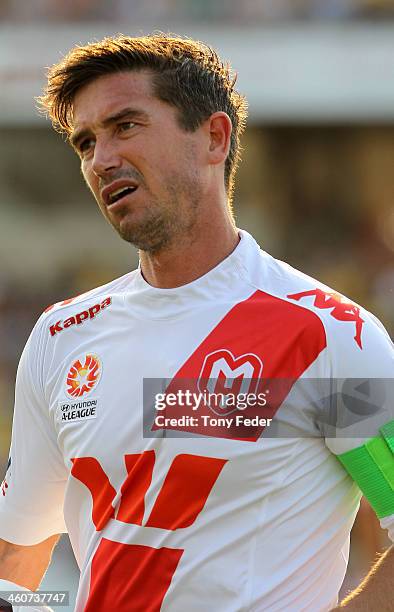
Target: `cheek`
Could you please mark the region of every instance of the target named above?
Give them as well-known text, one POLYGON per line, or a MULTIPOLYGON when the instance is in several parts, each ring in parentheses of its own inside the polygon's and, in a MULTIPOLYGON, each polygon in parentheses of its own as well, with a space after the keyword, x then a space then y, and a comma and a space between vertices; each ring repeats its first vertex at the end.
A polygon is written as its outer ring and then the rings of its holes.
POLYGON ((99 189, 99 180, 96 174, 91 170, 87 164, 83 163, 81 165, 81 172, 86 184, 96 197, 98 195, 99 189))

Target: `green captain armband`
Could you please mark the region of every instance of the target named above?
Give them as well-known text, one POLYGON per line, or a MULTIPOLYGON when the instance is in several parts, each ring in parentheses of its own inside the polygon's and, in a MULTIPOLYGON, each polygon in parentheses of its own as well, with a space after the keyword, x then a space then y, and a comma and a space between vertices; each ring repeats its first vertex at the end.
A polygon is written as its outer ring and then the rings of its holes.
POLYGON ((369 440, 363 445, 336 456, 347 471, 360 488, 380 519, 394 514, 394 420, 379 429, 381 435, 369 440))

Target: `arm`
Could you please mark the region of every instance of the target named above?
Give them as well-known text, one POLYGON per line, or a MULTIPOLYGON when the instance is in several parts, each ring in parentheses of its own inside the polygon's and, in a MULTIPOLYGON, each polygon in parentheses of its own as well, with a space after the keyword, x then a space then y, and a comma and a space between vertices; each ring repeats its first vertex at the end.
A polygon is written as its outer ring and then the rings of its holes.
POLYGON ((34 591, 38 588, 51 560, 53 550, 59 539, 60 535, 55 535, 38 544, 30 546, 23 546, 14 544, 0 539, 0 579, 7 580, 34 591))
MULTIPOLYGON (((66 531, 62 509, 68 473, 58 444, 55 430, 44 391, 46 370, 44 366, 45 335, 44 320, 40 319, 34 329, 24 349, 18 369, 12 439, 9 460, 0 502, 0 591, 21 591, 37 589, 50 562, 53 549, 59 538, 58 534, 66 531)), ((43 605, 27 605, 23 603, 12 607, 15 612, 50 612, 50 607, 43 605)), ((2 601, 0 609, 9 609, 2 601)))
MULTIPOLYGON (((334 355, 335 362, 333 379, 339 382, 338 391, 334 405, 342 419, 335 423, 336 433, 326 436, 326 445, 337 457, 345 469, 364 494, 380 521, 381 527, 388 530, 390 539, 394 542, 394 407, 392 401, 394 362, 394 352, 392 342, 382 326, 366 312, 363 315, 365 326, 363 338, 363 350, 351 352, 351 346, 341 345, 334 355), (367 383, 367 392, 364 396, 358 393, 361 382, 367 383)), ((368 575, 355 590, 340 603, 334 610, 345 610, 357 612, 394 612, 394 547, 392 546, 372 568, 368 575)))
MULTIPOLYGON (((64 521, 63 508, 66 483, 69 475, 58 441, 53 416, 44 392, 47 372, 43 364, 45 343, 44 326, 45 320, 40 320, 31 335, 22 354, 18 369, 15 396, 15 403, 10 454, 0 500, 0 539, 19 545, 29 547, 45 541, 51 536, 68 531, 64 521)), ((0 560, 0 577, 2 566, 0 560)))
POLYGON ((335 610, 346 610, 350 612, 372 612, 376 610, 380 612, 392 612, 394 608, 393 586, 394 582, 394 546, 391 546, 379 559, 357 589, 348 595, 335 610))

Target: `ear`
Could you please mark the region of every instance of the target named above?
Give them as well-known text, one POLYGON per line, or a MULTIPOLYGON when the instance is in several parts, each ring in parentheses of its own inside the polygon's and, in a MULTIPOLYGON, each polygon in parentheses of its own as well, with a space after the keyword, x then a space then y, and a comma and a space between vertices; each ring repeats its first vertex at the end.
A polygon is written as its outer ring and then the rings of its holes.
POLYGON ((232 124, 230 118, 225 112, 220 111, 211 115, 207 121, 207 131, 209 131, 209 149, 208 151, 209 163, 213 165, 224 163, 227 158, 229 152, 232 129, 232 124))

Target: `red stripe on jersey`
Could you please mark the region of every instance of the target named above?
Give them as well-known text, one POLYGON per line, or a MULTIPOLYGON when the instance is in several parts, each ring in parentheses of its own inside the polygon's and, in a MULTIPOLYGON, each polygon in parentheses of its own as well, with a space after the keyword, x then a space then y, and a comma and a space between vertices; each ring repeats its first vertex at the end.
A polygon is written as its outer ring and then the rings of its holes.
POLYGON ((163 548, 157 549, 145 546, 113 542, 103 538, 100 543, 92 561, 90 591, 87 603, 83 612, 115 611, 120 612, 159 612, 161 608, 164 597, 170 586, 171 581, 183 553, 183 549, 175 549, 163 548))
POLYGON ((98 460, 92 457, 85 457, 83 458, 76 458, 70 459, 73 463, 71 474, 88 488, 91 494, 93 506, 92 509, 92 519, 97 531, 102 530, 110 518, 114 518, 115 513, 112 502, 117 494, 98 460))
POLYGON ((218 477, 227 460, 215 458, 185 454, 180 454, 174 458, 145 526, 171 530, 188 527, 192 525, 202 510, 218 477))
POLYGON ((118 513, 116 519, 123 522, 142 525, 145 507, 144 499, 147 491, 151 483, 153 470, 155 462, 155 451, 151 450, 138 454, 125 455, 125 463, 128 475, 121 488, 121 500, 118 513))
MULTIPOLYGON (((199 393, 212 376, 206 370, 206 362, 210 359, 211 369, 215 356, 223 362, 224 355, 228 353, 227 368, 235 372, 235 368, 250 361, 250 371, 256 372, 256 363, 260 362, 263 367, 263 379, 254 373, 251 383, 255 386, 257 376, 260 380, 257 391, 262 391, 267 388, 265 381, 276 379, 283 382, 275 387, 270 399, 269 406, 261 416, 272 418, 296 381, 326 347, 326 336, 324 327, 317 314, 299 305, 257 290, 247 299, 234 306, 208 335, 179 370, 167 388, 166 393, 175 393, 186 386, 191 392, 199 393)), ((168 424, 167 429, 174 429, 218 437, 256 441, 265 428, 260 426, 253 430, 251 436, 240 435, 240 428, 232 429, 205 426, 198 428, 189 425, 172 427, 168 424)), ((182 414, 186 414, 185 407, 181 413, 180 405, 165 408, 165 416, 178 418, 182 414)), ((199 406, 197 415, 216 416, 208 406, 199 406)), ((220 379, 222 372, 217 378, 222 388, 224 383, 220 379)), ((153 424, 152 430, 164 429, 153 424)))

